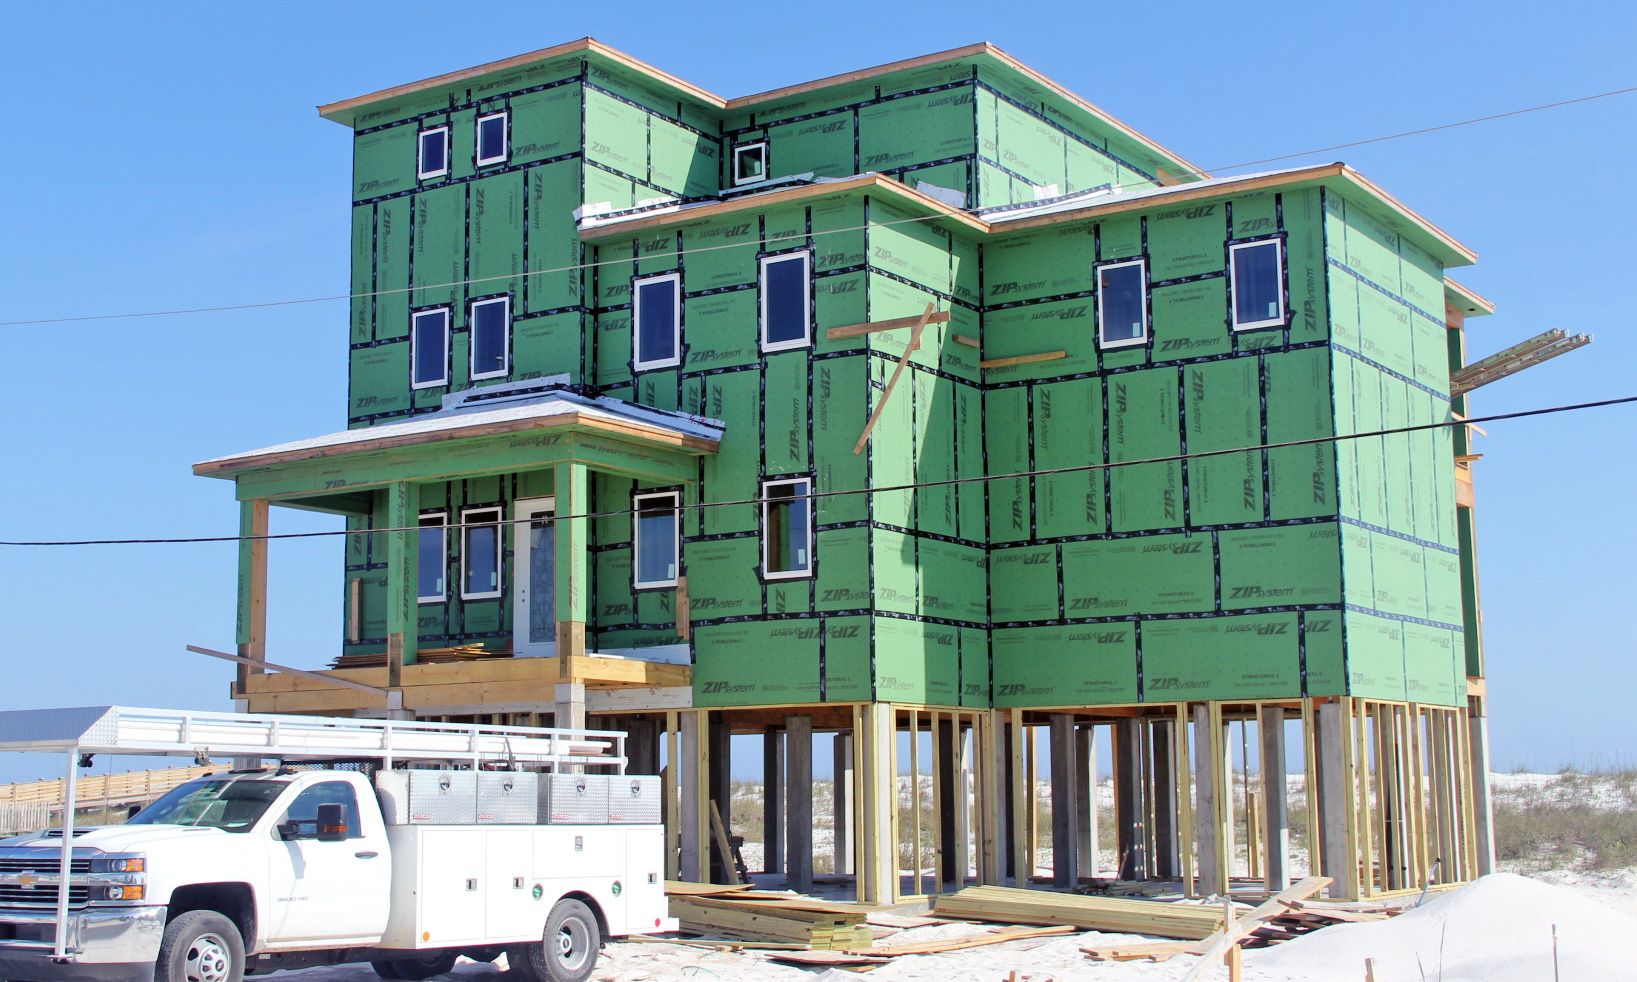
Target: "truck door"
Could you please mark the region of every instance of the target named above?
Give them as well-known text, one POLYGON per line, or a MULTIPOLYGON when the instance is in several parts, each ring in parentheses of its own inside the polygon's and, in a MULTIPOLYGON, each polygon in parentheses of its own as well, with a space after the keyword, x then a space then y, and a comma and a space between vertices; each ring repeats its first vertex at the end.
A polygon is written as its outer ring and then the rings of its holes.
POLYGON ((270 873, 273 914, 269 942, 379 940, 387 925, 391 868, 385 834, 376 820, 364 827, 354 784, 341 779, 314 783, 298 793, 273 828, 274 843, 270 873), (348 817, 347 839, 340 841, 318 841, 317 834, 318 806, 329 803, 344 804, 348 817))

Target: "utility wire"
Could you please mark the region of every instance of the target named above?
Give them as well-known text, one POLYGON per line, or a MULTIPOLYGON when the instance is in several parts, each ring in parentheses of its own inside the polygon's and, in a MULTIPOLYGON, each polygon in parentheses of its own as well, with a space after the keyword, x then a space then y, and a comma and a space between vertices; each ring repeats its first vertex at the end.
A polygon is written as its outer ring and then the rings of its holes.
MULTIPOLYGON (((506 274, 380 290, 236 304, 184 307, 157 310, 0 321, 0 327, 13 327, 159 317, 265 309, 387 296, 421 290, 434 290, 576 271, 631 263, 630 259, 621 258, 506 274)), ((1637 85, 1564 100, 1276 156, 1205 169, 1209 172, 1232 170, 1411 137, 1540 112, 1637 92, 1637 85)), ((687 254, 768 245, 829 235, 863 231, 869 228, 940 220, 947 216, 936 214, 820 231, 809 234, 777 236, 750 241, 686 249, 687 254)), ((1109 185, 1103 193, 1117 192, 1132 187, 1149 187, 1147 182, 1109 185)))
MULTIPOLYGON (((1637 403, 1637 395, 1385 429, 1120 461, 1103 462, 858 489, 820 490, 779 499, 788 501, 894 493, 1003 480, 1111 470, 1119 468, 1172 463, 1221 456, 1384 437, 1637 403)), ((318 538, 336 536, 381 534, 420 531, 420 525, 406 527, 347 529, 245 536, 236 535, 183 537, 64 540, 0 540, 0 547, 70 547, 127 545, 185 544, 318 538)), ((717 508, 755 506, 771 500, 761 497, 713 502, 677 503, 678 512, 717 508)), ((556 521, 636 516, 635 507, 605 511, 551 516, 556 521)), ((447 523, 436 528, 462 528, 525 524, 537 519, 517 518, 497 522, 447 523)))

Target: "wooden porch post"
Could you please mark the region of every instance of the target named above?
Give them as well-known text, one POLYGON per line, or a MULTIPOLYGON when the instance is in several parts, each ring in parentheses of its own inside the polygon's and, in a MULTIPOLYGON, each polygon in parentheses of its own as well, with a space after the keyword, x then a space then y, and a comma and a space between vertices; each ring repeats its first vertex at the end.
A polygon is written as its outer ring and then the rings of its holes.
POLYGON ((418 644, 417 618, 418 568, 418 487, 410 482, 399 481, 388 485, 386 524, 392 531, 387 533, 387 640, 388 688, 401 688, 403 666, 415 663, 418 644))
MULTIPOLYGON (((261 663, 265 661, 267 571, 269 502, 265 499, 254 499, 240 502, 238 593, 236 641, 239 655, 261 663)), ((239 663, 237 678, 237 690, 241 699, 250 676, 264 674, 264 668, 239 663)))
POLYGON ((570 461, 555 465, 554 473, 556 521, 554 559, 557 648, 561 679, 568 683, 579 678, 577 660, 586 654, 585 636, 588 598, 588 561, 589 521, 582 516, 589 512, 588 473, 584 463, 570 461))

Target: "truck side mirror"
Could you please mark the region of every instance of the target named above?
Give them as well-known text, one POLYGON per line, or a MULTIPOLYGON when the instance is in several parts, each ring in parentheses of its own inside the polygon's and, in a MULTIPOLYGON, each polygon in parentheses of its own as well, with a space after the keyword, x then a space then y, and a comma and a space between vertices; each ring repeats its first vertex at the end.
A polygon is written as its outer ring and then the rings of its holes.
POLYGON ((324 803, 317 807, 317 840, 323 842, 334 842, 345 841, 348 837, 350 830, 347 819, 347 807, 339 803, 324 803))

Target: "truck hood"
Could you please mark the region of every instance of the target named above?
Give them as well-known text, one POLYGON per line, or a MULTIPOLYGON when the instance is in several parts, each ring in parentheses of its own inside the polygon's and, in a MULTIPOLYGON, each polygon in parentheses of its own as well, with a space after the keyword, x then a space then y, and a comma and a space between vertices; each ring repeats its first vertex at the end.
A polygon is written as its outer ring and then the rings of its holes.
MULTIPOLYGON (((79 848, 91 848, 109 852, 124 852, 141 851, 155 845, 183 840, 201 842, 230 835, 223 830, 214 828, 155 824, 102 826, 74 836, 74 847, 79 848)), ((50 849, 57 852, 61 847, 61 838, 35 834, 0 840, 0 846, 50 849)))

